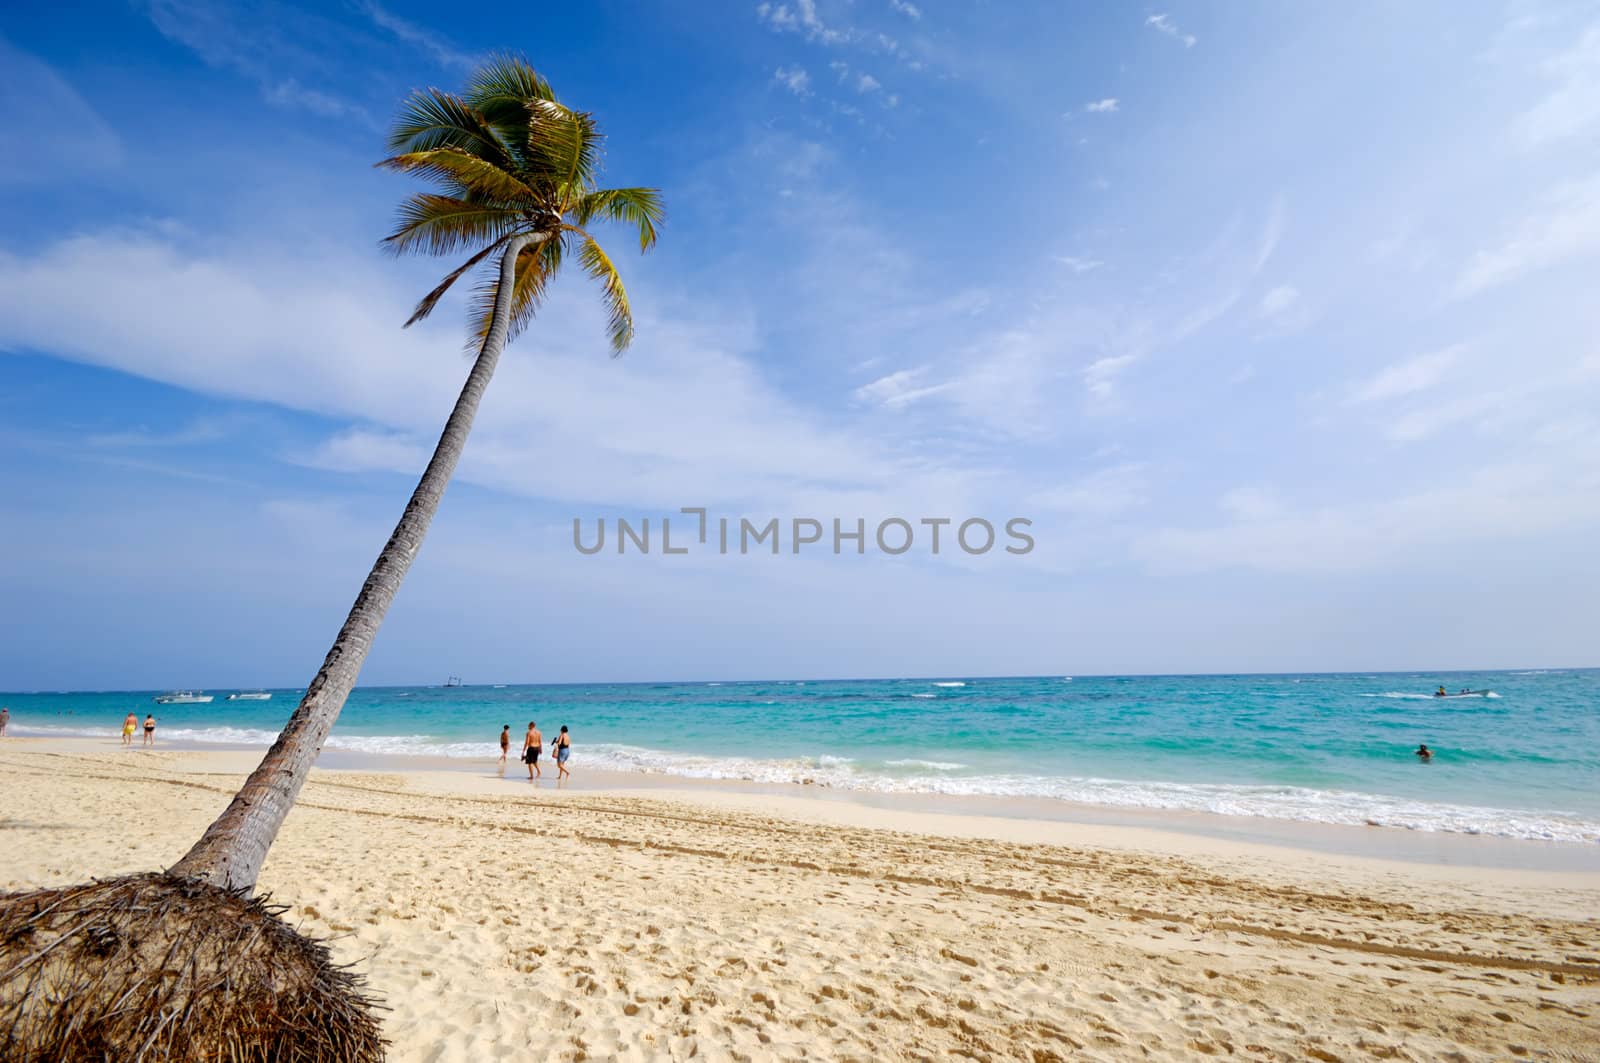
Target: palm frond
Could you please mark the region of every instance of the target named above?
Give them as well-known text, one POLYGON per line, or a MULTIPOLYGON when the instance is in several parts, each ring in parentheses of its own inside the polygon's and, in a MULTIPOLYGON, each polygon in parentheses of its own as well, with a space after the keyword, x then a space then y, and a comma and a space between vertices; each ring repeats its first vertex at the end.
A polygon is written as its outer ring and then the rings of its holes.
POLYGON ((548 82, 523 58, 513 55, 496 55, 474 73, 468 84, 465 99, 491 123, 502 128, 520 127, 525 122, 528 102, 534 100, 554 100, 555 96, 548 82))
POLYGON ((592 187, 597 170, 603 138, 590 114, 574 111, 552 100, 532 100, 528 104, 526 155, 529 168, 540 175, 541 182, 549 180, 563 204, 571 203, 592 187))
POLYGON ((609 257, 593 238, 585 235, 579 248, 579 260, 590 277, 601 282, 608 315, 608 332, 614 354, 621 354, 631 342, 634 332, 633 320, 627 294, 621 279, 609 257))
POLYGON ((502 167, 454 147, 446 147, 431 150, 405 153, 381 161, 377 167, 414 174, 443 183, 451 194, 463 198, 471 196, 502 202, 525 200, 531 206, 537 197, 534 191, 502 167))
POLYGON ((397 254, 420 251, 432 254, 449 254, 469 246, 475 247, 502 237, 523 223, 522 215, 514 209, 500 204, 479 202, 428 193, 417 193, 405 200, 400 207, 397 227, 383 242, 397 254))
POLYGON ((503 246, 510 237, 506 236, 495 241, 472 256, 464 263, 445 277, 442 282, 418 303, 412 315, 402 326, 406 328, 429 315, 439 300, 458 279, 490 254, 503 246))
POLYGON ((657 237, 656 227, 664 220, 664 207, 658 190, 650 188, 623 188, 593 191, 581 196, 574 205, 573 211, 576 223, 585 227, 597 218, 635 226, 639 234, 641 251, 646 251, 656 243, 657 237))
POLYGON ((504 141, 482 114, 454 95, 432 88, 411 93, 389 135, 389 148, 396 153, 417 152, 452 147, 509 169, 514 161, 504 141))
MULTIPOLYGON (((527 246, 519 253, 513 285, 508 342, 528 325, 543 302, 548 286, 561 265, 563 249, 561 239, 551 238, 537 244, 527 246)), ((497 266, 486 272, 474 291, 471 318, 475 326, 468 348, 469 353, 477 353, 492 324, 494 307, 499 283, 499 270, 497 266)))

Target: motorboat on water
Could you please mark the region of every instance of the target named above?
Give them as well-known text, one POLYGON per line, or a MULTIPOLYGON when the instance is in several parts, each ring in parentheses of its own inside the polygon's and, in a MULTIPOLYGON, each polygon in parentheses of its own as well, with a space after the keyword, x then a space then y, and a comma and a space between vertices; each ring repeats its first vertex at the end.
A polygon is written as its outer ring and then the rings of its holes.
POLYGON ((458 687, 462 685, 462 681, 460 677, 452 675, 447 677, 447 681, 442 685, 445 687, 458 687))
POLYGON ((266 701, 271 700, 272 696, 271 692, 259 691, 242 691, 227 695, 226 701, 266 701))
POLYGON ((171 691, 158 695, 153 699, 156 704, 166 705, 177 704, 198 704, 209 703, 214 700, 214 696, 200 692, 190 691, 171 691))
POLYGON ((1441 689, 1435 692, 1432 696, 1436 698, 1483 697, 1485 697, 1493 693, 1491 690, 1478 690, 1464 689, 1458 692, 1447 692, 1441 689))

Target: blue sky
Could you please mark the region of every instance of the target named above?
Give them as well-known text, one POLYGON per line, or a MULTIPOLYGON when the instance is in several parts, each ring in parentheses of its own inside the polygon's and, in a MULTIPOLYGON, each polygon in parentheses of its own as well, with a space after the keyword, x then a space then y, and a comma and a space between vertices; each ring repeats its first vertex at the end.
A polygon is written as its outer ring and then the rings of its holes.
POLYGON ((364 672, 364 682, 633 680, 683 678, 1514 667, 1600 663, 1600 414, 1600 7, 1594 4, 1082 5, 875 0, 468 9, 364 1, 312 6, 168 1, 0 14, 0 486, 0 689, 303 683, 311 675, 402 504, 466 371, 462 302, 403 332, 410 305, 454 262, 387 258, 377 246, 408 183, 375 169, 389 115, 413 87, 458 87, 478 56, 521 51, 609 132, 606 183, 663 188, 670 218, 658 250, 639 259, 613 234, 640 332, 625 358, 607 359, 599 299, 572 277, 503 361, 456 482, 364 672), (570 521, 670 515, 685 505, 733 517, 1030 517, 1038 547, 1028 556, 579 556, 570 521))

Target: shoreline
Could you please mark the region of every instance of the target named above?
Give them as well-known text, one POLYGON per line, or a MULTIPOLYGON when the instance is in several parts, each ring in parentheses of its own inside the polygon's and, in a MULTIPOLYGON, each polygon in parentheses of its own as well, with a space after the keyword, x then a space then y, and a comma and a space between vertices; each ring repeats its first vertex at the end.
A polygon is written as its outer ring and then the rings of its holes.
MULTIPOLYGON (((579 749, 572 778, 560 791, 578 794, 675 800, 749 812, 781 808, 783 814, 819 823, 870 827, 885 815, 917 821, 919 832, 1030 841, 1083 841, 1106 848, 1180 855, 1203 855, 1217 843, 1307 856, 1358 859, 1417 868, 1459 868, 1551 874, 1600 875, 1600 845, 1384 826, 1354 826, 1260 816, 1232 816, 1203 812, 1113 807, 1042 798, 876 792, 834 787, 586 769, 579 749)), ((523 766, 512 757, 501 772, 493 755, 482 759, 365 752, 329 748, 321 752, 315 771, 356 773, 400 772, 436 780, 429 792, 450 793, 466 784, 475 795, 512 797, 556 792, 551 770, 542 783, 529 784, 523 766)), ((155 751, 218 755, 217 768, 244 774, 254 767, 266 747, 164 740, 155 751)), ((0 747, 54 752, 123 754, 118 738, 10 736, 0 747)), ((127 754, 144 753, 136 744, 127 754)))

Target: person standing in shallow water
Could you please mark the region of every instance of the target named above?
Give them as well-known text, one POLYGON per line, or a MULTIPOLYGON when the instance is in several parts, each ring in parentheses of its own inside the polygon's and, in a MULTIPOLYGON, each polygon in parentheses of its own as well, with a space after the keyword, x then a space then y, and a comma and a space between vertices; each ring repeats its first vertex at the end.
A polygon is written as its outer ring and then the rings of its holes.
POLYGON ((138 725, 137 717, 135 712, 130 711, 126 716, 123 722, 122 733, 122 746, 131 746, 134 735, 138 725))
POLYGON ((570 773, 566 766, 570 753, 571 741, 567 726, 562 724, 558 737, 553 744, 553 749, 558 768, 558 780, 570 777, 570 773))
POLYGON ((0 706, 0 737, 4 737, 9 723, 10 715, 9 708, 4 706, 0 706))
POLYGON ((143 747, 152 747, 153 743, 156 726, 156 718, 151 714, 147 714, 143 727, 143 747))
POLYGON ((508 756, 510 739, 509 732, 509 725, 504 725, 499 740, 500 749, 499 764, 503 770, 508 756))
POLYGON ((525 736, 522 755, 522 760, 528 767, 530 781, 542 777, 542 771, 538 764, 539 757, 542 750, 542 735, 534 721, 530 721, 525 736))

